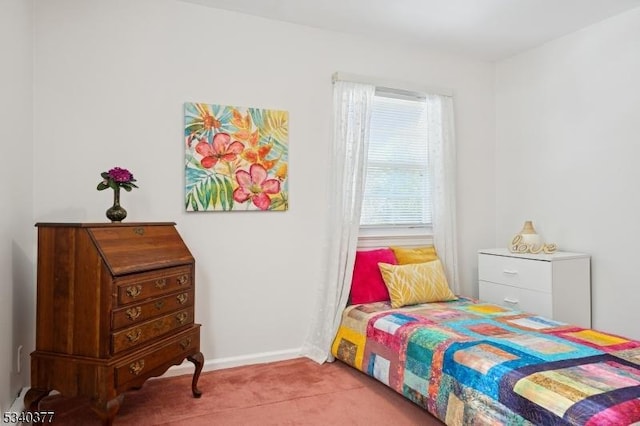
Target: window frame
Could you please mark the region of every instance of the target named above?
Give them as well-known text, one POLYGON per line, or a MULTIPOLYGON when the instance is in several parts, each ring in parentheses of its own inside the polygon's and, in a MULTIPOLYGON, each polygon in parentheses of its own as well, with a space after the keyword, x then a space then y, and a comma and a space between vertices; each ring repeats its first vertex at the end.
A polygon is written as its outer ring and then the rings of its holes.
MULTIPOLYGON (((381 247, 393 245, 407 246, 418 245, 428 245, 433 244, 433 223, 427 224, 408 224, 386 225, 359 225, 358 248, 368 248, 381 247)), ((400 99, 411 100, 426 100, 427 95, 421 92, 376 85, 375 96, 382 96, 400 99)), ((433 186, 430 180, 427 184, 433 186)), ((429 149, 427 140, 427 153, 429 149)), ((431 212, 432 216, 432 222, 433 222, 433 212, 431 212)), ((428 167, 426 172, 430 173, 428 167)))

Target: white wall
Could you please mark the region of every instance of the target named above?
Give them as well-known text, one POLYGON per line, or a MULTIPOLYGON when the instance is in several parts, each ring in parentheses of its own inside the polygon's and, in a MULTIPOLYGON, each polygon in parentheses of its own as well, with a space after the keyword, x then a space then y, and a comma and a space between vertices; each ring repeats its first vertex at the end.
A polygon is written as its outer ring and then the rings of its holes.
POLYGON ((638 268, 636 236, 640 233, 638 214, 640 210, 640 168, 637 163, 640 156, 640 9, 635 9, 498 64, 496 77, 497 119, 496 175, 497 199, 496 237, 498 244, 504 247, 527 219, 534 220, 534 225, 547 241, 557 243, 562 250, 591 253, 593 322, 595 328, 640 339, 640 272, 638 268))
POLYGON ((33 149, 32 120, 33 98, 32 84, 33 28, 33 6, 31 0, 3 0, 0 4, 0 51, 2 55, 2 65, 0 69, 0 183, 0 269, 0 368, 0 411, 7 412, 19 389, 28 385, 29 369, 29 353, 34 347, 33 252, 35 243, 33 221, 33 149), (24 345, 21 374, 17 372, 17 345, 24 345))
POLYGON ((203 351, 208 361, 233 360, 250 362, 265 353, 292 354, 302 345, 315 292, 321 280, 327 192, 325 176, 332 171, 326 151, 331 134, 331 73, 341 71, 453 89, 456 99, 459 174, 458 218, 462 287, 465 293, 476 296, 476 249, 505 244, 526 219, 533 219, 540 233, 564 249, 592 253, 595 327, 639 338, 639 315, 634 308, 638 295, 633 242, 638 226, 635 218, 640 202, 636 199, 639 120, 634 120, 640 95, 635 78, 639 73, 640 11, 630 12, 499 64, 494 86, 494 65, 409 47, 394 45, 167 0, 51 0, 35 3, 35 59, 32 48, 31 0, 4 0, 0 5, 0 48, 9 66, 0 67, 0 172, 3 206, 0 227, 0 339, 11 343, 0 348, 0 386, 0 404, 6 408, 19 388, 28 383, 28 371, 15 374, 15 346, 23 343, 26 355, 34 348, 35 221, 105 221, 104 211, 110 204, 110 193, 95 191, 100 172, 117 165, 132 169, 141 188, 122 196, 131 221, 174 221, 197 259, 197 320, 203 324, 203 351), (183 208, 182 104, 185 100, 289 110, 290 114, 290 210, 285 213, 188 213, 183 208))
POLYGON ((208 362, 251 361, 261 354, 295 355, 305 336, 314 303, 313 297, 322 278, 328 173, 332 173, 327 150, 332 133, 332 72, 341 71, 455 90, 460 171, 459 228, 462 286, 468 293, 476 293, 475 272, 476 250, 491 243, 494 236, 494 122, 493 65, 396 45, 391 45, 339 34, 227 12, 172 0, 50 0, 36 3, 35 90, 35 217, 37 221, 106 221, 104 212, 111 202, 111 193, 95 191, 100 172, 117 165, 131 169, 141 188, 122 195, 122 203, 129 213, 126 221, 174 221, 197 261, 196 321, 203 323, 202 350, 208 362), (290 211, 282 213, 185 213, 183 206, 183 172, 182 103, 188 101, 289 110, 290 118, 290 211))

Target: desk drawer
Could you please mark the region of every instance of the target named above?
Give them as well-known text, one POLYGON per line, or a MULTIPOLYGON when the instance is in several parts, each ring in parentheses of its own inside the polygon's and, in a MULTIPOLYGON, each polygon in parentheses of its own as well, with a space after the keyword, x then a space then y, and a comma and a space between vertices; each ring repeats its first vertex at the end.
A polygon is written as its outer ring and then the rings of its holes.
POLYGON ((478 271, 479 275, 479 280, 544 292, 552 292, 552 267, 551 262, 503 256, 480 254, 478 271))
POLYGON ((553 314, 552 309, 552 297, 550 293, 536 291, 500 284, 483 281, 479 281, 479 299, 483 301, 521 311, 536 314, 551 319, 553 314))
POLYGON ((127 383, 132 383, 155 375, 159 375, 156 369, 160 367, 164 368, 168 362, 176 363, 176 360, 193 354, 199 351, 200 340, 199 339, 199 326, 194 326, 186 331, 179 333, 169 341, 161 345, 151 349, 140 355, 126 359, 115 366, 115 384, 116 388, 127 387, 127 383))
POLYGON ((175 293, 161 298, 151 299, 143 303, 135 305, 129 305, 113 311, 112 322, 112 329, 115 330, 137 324, 182 308, 193 306, 194 302, 194 292, 192 287, 189 291, 175 293))
POLYGON ((184 310, 178 311, 162 317, 124 329, 112 335, 112 353, 114 354, 131 348, 182 327, 193 323, 194 319, 193 306, 184 310))
POLYGON ((116 287, 117 305, 121 306, 142 301, 149 298, 161 296, 176 291, 188 291, 193 285, 192 269, 189 265, 188 267, 178 267, 138 274, 121 279, 117 279, 115 283, 116 287))

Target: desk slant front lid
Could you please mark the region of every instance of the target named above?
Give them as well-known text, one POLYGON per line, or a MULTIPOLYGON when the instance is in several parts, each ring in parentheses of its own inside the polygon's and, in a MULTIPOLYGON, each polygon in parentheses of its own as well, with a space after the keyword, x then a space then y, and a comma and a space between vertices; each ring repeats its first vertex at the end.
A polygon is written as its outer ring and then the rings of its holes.
POLYGON ((88 228, 90 235, 112 274, 116 276, 137 272, 186 264, 193 262, 192 255, 175 228, 172 224, 148 224, 140 223, 127 226, 95 227, 88 228))

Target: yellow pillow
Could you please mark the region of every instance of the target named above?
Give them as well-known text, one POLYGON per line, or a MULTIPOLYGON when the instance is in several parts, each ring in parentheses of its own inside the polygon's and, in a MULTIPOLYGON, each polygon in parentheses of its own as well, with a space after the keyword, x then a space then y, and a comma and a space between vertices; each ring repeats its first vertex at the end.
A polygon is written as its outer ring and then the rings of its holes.
POLYGON ((440 260, 435 260, 430 262, 416 264, 398 265, 394 265, 383 263, 378 264, 384 281, 389 293, 392 308, 398 308, 403 306, 424 303, 456 300, 457 298, 449 288, 442 264, 440 260))
POLYGON ((398 264, 400 265, 422 263, 433 261, 438 259, 438 257, 434 246, 414 247, 415 248, 401 247, 392 247, 389 248, 394 252, 398 264))

